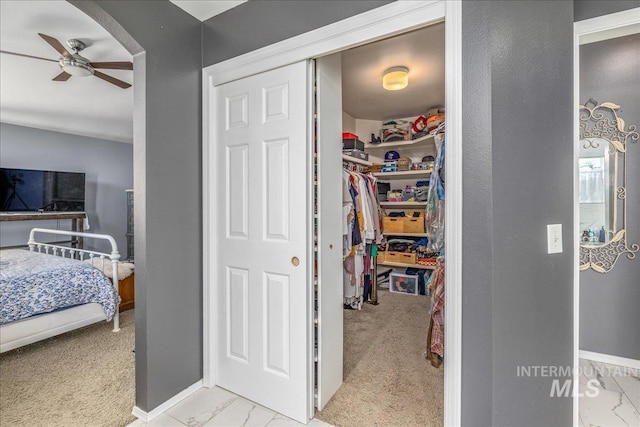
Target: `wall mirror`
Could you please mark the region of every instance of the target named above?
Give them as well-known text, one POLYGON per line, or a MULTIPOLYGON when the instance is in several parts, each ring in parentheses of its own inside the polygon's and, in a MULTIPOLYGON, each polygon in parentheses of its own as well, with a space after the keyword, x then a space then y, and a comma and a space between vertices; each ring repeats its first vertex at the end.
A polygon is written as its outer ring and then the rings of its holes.
POLYGON ((606 273, 614 267, 620 256, 625 255, 632 260, 640 249, 639 244, 629 244, 625 236, 626 218, 626 151, 629 143, 637 141, 640 137, 635 125, 627 126, 623 118, 618 115, 619 106, 611 102, 598 103, 592 99, 580 107, 579 119, 580 149, 579 163, 580 243, 580 270, 592 269, 601 273, 606 273))

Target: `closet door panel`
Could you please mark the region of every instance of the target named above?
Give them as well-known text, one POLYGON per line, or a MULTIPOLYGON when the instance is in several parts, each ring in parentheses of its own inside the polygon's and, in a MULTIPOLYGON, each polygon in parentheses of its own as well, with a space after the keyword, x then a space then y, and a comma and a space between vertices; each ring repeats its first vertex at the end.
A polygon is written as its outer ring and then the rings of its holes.
POLYGON ((342 136, 342 99, 341 58, 340 53, 316 60, 317 79, 318 153, 318 285, 318 391, 316 406, 322 410, 343 382, 343 308, 342 228, 342 156, 340 144, 342 136))
POLYGON ((290 222, 289 213, 290 198, 289 183, 289 140, 285 138, 263 142, 263 164, 262 168, 263 174, 262 182, 264 187, 263 226, 265 240, 280 240, 287 241, 289 237, 289 226, 290 222))
POLYGON ((227 177, 228 188, 226 193, 227 197, 227 237, 240 238, 248 238, 248 162, 249 148, 247 144, 226 147, 227 177))
POLYGON ((309 157, 308 62, 297 63, 215 87, 216 121, 223 125, 216 128, 215 145, 219 182, 215 191, 219 201, 218 242, 217 262, 219 278, 217 296, 216 384, 246 398, 303 423, 309 420, 312 393, 310 341, 310 260, 308 183, 309 157))

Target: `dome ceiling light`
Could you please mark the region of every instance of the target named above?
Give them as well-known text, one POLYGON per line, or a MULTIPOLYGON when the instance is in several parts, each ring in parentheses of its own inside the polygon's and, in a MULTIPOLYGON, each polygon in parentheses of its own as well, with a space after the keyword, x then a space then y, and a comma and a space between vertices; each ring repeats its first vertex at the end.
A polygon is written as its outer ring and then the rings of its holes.
POLYGON ((408 84, 408 68, 403 66, 397 66, 386 69, 384 73, 382 81, 383 88, 387 90, 400 90, 405 88, 408 84))

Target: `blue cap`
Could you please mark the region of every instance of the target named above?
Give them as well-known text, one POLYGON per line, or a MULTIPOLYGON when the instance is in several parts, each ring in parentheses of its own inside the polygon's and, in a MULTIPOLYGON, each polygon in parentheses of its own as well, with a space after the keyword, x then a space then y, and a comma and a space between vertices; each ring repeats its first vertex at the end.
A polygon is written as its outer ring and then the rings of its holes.
POLYGON ((393 151, 387 151, 385 154, 384 160, 387 161, 391 161, 396 160, 400 158, 399 152, 391 150, 393 151))

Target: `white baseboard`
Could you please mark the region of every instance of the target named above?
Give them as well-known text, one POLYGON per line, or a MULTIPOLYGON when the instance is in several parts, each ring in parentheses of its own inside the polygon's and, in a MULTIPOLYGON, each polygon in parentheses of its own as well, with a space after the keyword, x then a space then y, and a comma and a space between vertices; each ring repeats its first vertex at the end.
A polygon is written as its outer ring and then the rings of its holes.
POLYGON ((199 379, 199 381, 172 397, 149 412, 143 411, 135 405, 132 411, 132 415, 133 415, 144 422, 149 422, 176 404, 189 396, 198 390, 203 387, 203 381, 199 379))
POLYGON ((616 365, 630 368, 635 369, 640 369, 640 360, 628 358, 612 355, 605 354, 582 350, 579 350, 579 357, 585 359, 593 361, 616 365))

